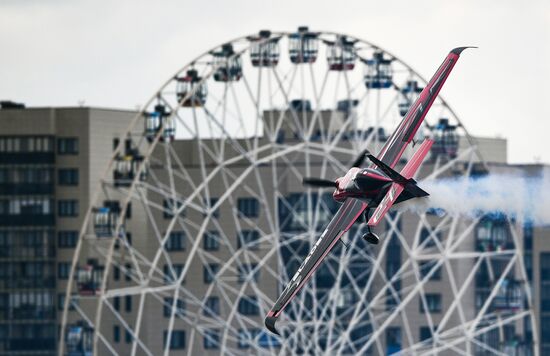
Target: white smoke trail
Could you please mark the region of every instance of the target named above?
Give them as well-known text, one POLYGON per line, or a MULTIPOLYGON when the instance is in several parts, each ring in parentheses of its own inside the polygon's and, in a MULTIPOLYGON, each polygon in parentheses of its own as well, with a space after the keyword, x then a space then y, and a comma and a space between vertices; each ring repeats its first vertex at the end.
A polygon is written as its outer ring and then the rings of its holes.
POLYGON ((467 178, 424 180, 418 184, 431 195, 426 199, 416 199, 417 207, 412 209, 435 209, 447 214, 468 216, 472 217, 487 213, 502 213, 521 221, 530 221, 537 225, 550 225, 550 180, 543 177, 526 177, 511 175, 502 175, 493 174, 478 178, 467 178))

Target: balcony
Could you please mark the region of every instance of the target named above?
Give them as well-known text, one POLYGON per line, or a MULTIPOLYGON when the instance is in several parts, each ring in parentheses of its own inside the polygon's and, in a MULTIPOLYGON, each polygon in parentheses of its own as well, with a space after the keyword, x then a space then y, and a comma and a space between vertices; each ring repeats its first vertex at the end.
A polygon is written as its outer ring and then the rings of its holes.
POLYGON ((8 341, 5 349, 9 351, 32 351, 39 350, 37 351, 50 350, 55 350, 56 344, 56 338, 10 338, 8 341))
POLYGON ((22 184, 8 183, 0 184, 0 195, 50 195, 54 193, 54 185, 51 183, 30 183, 22 184))
POLYGON ((39 278, 27 278, 20 276, 14 275, 16 276, 9 276, 8 278, 0 280, 0 289, 13 289, 26 288, 30 289, 41 288, 55 288, 55 283, 56 279, 55 276, 51 276, 39 278))
POLYGON ((0 164, 51 164, 55 163, 55 152, 35 152, 31 153, 25 152, 4 152, 0 157, 0 164))
POLYGON ((15 215, 5 214, 0 216, 0 226, 55 226, 55 214, 23 214, 15 215))

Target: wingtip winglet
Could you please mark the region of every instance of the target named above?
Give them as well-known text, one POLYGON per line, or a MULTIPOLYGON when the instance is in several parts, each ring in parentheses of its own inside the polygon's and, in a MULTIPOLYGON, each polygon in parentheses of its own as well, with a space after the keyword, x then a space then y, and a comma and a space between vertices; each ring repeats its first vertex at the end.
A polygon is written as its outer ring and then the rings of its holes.
POLYGON ((276 330, 275 326, 276 320, 277 322, 277 317, 271 316, 267 316, 265 319, 265 325, 269 331, 270 331, 275 334, 280 336, 280 333, 276 330))
POLYGON ((458 55, 460 55, 462 52, 463 51, 468 48, 479 48, 475 46, 465 46, 463 47, 458 47, 451 50, 451 53, 458 55))

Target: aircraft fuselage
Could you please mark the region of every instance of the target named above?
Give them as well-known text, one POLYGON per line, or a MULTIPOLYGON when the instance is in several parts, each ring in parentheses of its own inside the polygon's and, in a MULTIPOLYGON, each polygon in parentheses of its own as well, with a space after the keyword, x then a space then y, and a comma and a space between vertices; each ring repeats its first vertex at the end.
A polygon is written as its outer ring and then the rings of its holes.
POLYGON ((360 199, 371 202, 384 195, 391 184, 392 180, 379 170, 371 168, 361 168, 353 167, 347 172, 345 176, 336 179, 337 187, 333 194, 333 198, 338 202, 342 202, 347 198, 351 197, 360 199))

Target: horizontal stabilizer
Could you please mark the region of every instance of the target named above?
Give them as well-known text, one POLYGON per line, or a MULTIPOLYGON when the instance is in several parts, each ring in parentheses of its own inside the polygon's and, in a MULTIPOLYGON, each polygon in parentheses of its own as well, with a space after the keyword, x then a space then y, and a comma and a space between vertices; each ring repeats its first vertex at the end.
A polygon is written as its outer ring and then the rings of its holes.
POLYGON ((402 176, 396 171, 381 161, 371 154, 369 153, 367 156, 373 163, 389 177, 394 181, 400 183, 404 184, 409 180, 402 176))
POLYGON ((430 194, 426 192, 416 185, 416 181, 415 183, 413 179, 412 181, 414 182, 411 182, 405 186, 405 190, 410 193, 415 197, 424 197, 429 195, 430 194))

